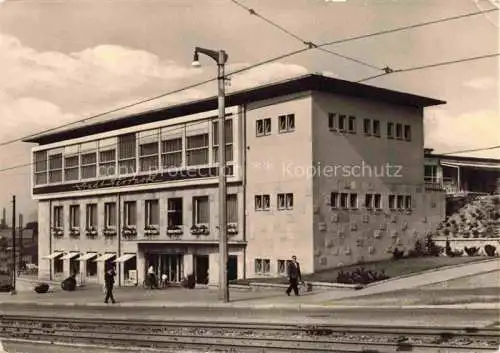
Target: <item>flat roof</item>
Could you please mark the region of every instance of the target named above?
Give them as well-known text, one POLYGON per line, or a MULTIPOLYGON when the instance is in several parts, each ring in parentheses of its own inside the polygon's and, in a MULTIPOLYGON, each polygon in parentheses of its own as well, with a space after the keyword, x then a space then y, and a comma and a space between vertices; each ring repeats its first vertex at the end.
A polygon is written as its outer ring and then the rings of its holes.
MULTIPOLYGON (((226 94, 226 106, 230 107, 307 91, 317 91, 331 93, 406 106, 423 107, 445 104, 445 101, 430 98, 368 85, 324 76, 317 74, 309 74, 276 83, 271 83, 226 94)), ((144 124, 217 109, 217 96, 209 98, 170 106, 156 110, 118 117, 110 120, 71 127, 63 130, 39 134, 23 140, 25 142, 44 144, 71 139, 144 124)))
POLYGON ((444 160, 453 161, 468 162, 472 162, 493 163, 500 164, 500 159, 492 158, 473 157, 467 156, 458 156, 443 154, 434 154, 430 153, 423 156, 426 158, 434 158, 444 160))

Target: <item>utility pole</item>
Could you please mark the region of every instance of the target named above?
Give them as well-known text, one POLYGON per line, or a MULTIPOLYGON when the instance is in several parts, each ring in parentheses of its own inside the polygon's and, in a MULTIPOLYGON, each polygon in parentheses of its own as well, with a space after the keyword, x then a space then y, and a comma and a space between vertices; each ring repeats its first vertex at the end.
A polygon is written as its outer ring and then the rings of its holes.
POLYGON ((23 214, 19 214, 19 266, 23 265, 22 264, 23 250, 23 214))
POLYGON ((225 150, 226 146, 225 131, 225 65, 228 59, 227 53, 223 50, 218 51, 197 47, 195 47, 193 62, 193 67, 199 67, 199 53, 206 55, 213 59, 217 63, 218 71, 218 141, 219 149, 218 153, 219 171, 219 272, 219 299, 223 302, 229 302, 229 290, 227 273, 228 259, 227 222, 227 198, 226 175, 226 159, 225 150))
POLYGON ((16 292, 16 196, 13 196, 12 203, 13 203, 12 222, 12 259, 13 263, 12 268, 12 287, 11 294, 15 294, 16 292))

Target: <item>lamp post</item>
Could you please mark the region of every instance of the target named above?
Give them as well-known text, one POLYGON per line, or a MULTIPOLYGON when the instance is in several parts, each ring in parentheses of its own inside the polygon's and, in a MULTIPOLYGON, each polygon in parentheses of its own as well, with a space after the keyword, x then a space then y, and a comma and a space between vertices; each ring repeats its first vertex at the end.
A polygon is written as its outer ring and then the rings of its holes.
POLYGON ((219 272, 219 299, 224 302, 229 302, 229 293, 227 273, 228 250, 227 237, 227 224, 226 219, 227 213, 226 163, 225 149, 226 145, 225 132, 225 85, 224 68, 227 61, 228 57, 224 50, 215 51, 198 47, 195 48, 192 66, 196 67, 200 67, 199 58, 199 53, 204 54, 216 61, 218 68, 218 119, 219 169, 219 272))

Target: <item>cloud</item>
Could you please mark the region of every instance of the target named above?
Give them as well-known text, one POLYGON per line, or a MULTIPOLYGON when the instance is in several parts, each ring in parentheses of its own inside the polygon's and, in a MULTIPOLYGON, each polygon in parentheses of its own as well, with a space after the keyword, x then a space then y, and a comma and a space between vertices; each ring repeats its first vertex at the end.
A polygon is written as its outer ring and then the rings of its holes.
MULTIPOLYGON (((443 151, 443 153, 470 149, 483 148, 500 145, 500 135, 497 130, 500 125, 500 114, 496 111, 478 111, 466 113, 458 116, 450 116, 445 110, 435 110, 433 114, 431 110, 429 115, 425 120, 425 147, 434 148, 438 153, 443 151)), ((484 151, 475 153, 472 155, 487 157, 500 157, 500 149, 484 151)))
POLYGON ((479 77, 481 78, 477 78, 464 82, 463 85, 465 87, 470 88, 478 90, 486 90, 493 89, 498 87, 498 78, 490 77, 479 77))

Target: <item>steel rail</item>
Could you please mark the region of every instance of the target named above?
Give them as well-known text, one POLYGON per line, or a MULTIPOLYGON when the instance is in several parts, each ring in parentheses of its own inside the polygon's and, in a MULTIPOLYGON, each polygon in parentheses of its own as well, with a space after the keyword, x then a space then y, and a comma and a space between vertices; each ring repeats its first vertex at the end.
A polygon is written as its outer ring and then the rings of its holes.
POLYGON ((83 342, 110 342, 141 347, 169 347, 173 346, 192 347, 210 347, 234 349, 261 350, 287 351, 300 349, 311 352, 332 352, 332 348, 339 352, 359 352, 359 345, 381 348, 410 348, 425 351, 429 349, 449 349, 454 352, 467 351, 467 352, 490 351, 494 347, 471 345, 473 339, 484 338, 490 345, 499 341, 499 330, 493 329, 474 330, 466 328, 449 328, 449 330, 414 327, 412 329, 381 326, 350 327, 345 325, 314 325, 304 326, 289 324, 262 324, 178 322, 156 322, 125 320, 101 320, 65 318, 0 316, 0 336, 7 338, 27 338, 41 340, 47 339, 64 341, 69 340, 83 342), (199 331, 222 330, 244 331, 244 335, 199 334, 168 333, 160 331, 170 328, 172 330, 194 329, 199 331), (277 332, 288 337, 258 337, 258 331, 268 333, 277 332), (432 343, 414 341, 420 336, 432 336, 438 339, 432 343), (445 343, 458 337, 469 340, 457 345, 445 343), (314 340, 293 338, 293 334, 315 336, 314 340), (355 334, 359 336, 348 340, 342 339, 345 334, 355 334), (374 341, 374 336, 385 336, 387 342, 374 341), (341 334, 338 339, 331 339, 333 334, 341 334), (330 336, 329 339, 319 339, 320 336, 330 336), (57 326, 68 324, 68 328, 57 326), (154 332, 140 332, 148 329, 154 332), (389 341, 389 337, 396 340, 389 341))

